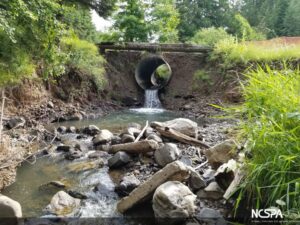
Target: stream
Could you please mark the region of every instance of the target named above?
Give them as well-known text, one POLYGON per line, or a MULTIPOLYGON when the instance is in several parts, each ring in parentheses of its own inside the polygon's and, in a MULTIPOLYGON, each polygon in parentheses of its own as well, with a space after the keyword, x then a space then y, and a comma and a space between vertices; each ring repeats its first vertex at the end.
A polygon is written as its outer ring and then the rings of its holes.
MULTIPOLYGON (((43 210, 50 202, 52 197, 59 190, 40 186, 51 181, 63 181, 68 184, 71 190, 75 190, 87 196, 87 199, 81 201, 81 207, 74 217, 89 218, 118 218, 118 224, 153 224, 152 218, 140 221, 129 219, 121 215, 116 212, 116 204, 120 197, 114 192, 115 182, 121 174, 116 171, 109 171, 107 166, 86 171, 72 172, 69 169, 69 165, 75 162, 79 162, 87 159, 87 156, 70 162, 59 155, 60 153, 56 153, 51 156, 44 156, 36 160, 33 165, 29 162, 25 162, 18 168, 16 182, 4 190, 3 194, 19 202, 22 206, 23 216, 33 218, 49 216, 43 210), (99 191, 95 191, 94 189, 100 181, 104 186, 99 191)), ((175 113, 156 108, 152 109, 146 108, 141 108, 112 113, 99 119, 93 120, 87 120, 67 122, 51 125, 56 128, 59 126, 74 126, 78 128, 84 127, 93 124, 97 126, 101 129, 108 129, 112 132, 121 132, 130 122, 140 123, 143 127, 146 121, 165 121, 179 117, 175 113)), ((135 211, 132 216, 137 215, 144 217, 152 217, 151 207, 149 211, 143 209, 139 212, 135 211)))

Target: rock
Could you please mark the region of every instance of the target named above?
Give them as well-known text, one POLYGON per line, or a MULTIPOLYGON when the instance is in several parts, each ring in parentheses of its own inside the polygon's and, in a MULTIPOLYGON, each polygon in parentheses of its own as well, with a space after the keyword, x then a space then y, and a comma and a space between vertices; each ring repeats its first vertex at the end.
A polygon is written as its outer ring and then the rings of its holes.
POLYGON ((94 148, 99 151, 103 151, 108 152, 110 148, 110 145, 108 144, 104 144, 102 145, 98 145, 94 148))
POLYGON ((134 122, 130 123, 127 125, 127 128, 135 128, 141 130, 142 128, 143 127, 139 124, 134 122))
POLYGON ((182 156, 180 159, 180 161, 184 163, 184 164, 188 166, 192 166, 193 163, 191 158, 188 156, 182 156))
POLYGON ((102 167, 104 165, 104 161, 101 159, 97 159, 99 160, 91 161, 87 161, 75 162, 71 164, 68 165, 67 168, 70 171, 68 172, 72 172, 76 173, 90 170, 102 167))
POLYGON ((206 181, 207 182, 213 181, 214 180, 214 176, 216 172, 215 170, 208 168, 210 169, 205 170, 202 176, 206 181))
POLYGON ((225 192, 225 195, 224 193, 223 198, 227 200, 237 191, 239 186, 246 174, 244 170, 242 168, 238 168, 235 172, 234 174, 234 178, 233 180, 225 192))
POLYGON ((149 136, 145 139, 148 140, 153 140, 159 143, 162 143, 163 142, 161 138, 157 135, 153 133, 154 134, 147 135, 149 136))
POLYGON ((88 155, 88 158, 92 159, 105 158, 109 156, 110 155, 106 152, 102 151, 98 151, 94 152, 88 155))
POLYGON ((123 134, 121 140, 122 143, 127 143, 134 142, 135 141, 135 137, 133 135, 127 134, 123 134))
POLYGON ((178 147, 177 149, 177 145, 172 143, 166 143, 156 150, 154 155, 156 163, 162 167, 163 167, 169 163, 170 163, 178 159, 180 153, 178 147))
POLYGON ((118 136, 113 136, 111 140, 111 145, 114 145, 122 143, 122 139, 118 136))
POLYGON ((204 151, 204 153, 207 158, 209 163, 211 164, 213 168, 217 168, 224 163, 228 162, 231 159, 235 156, 235 151, 236 145, 234 141, 232 140, 227 140, 210 148, 204 151))
POLYGON ((72 160, 80 158, 84 156, 84 153, 78 149, 75 148, 71 148, 69 152, 66 153, 65 158, 66 159, 68 160, 72 160))
POLYGON ((124 196, 126 196, 139 185, 140 185, 140 181, 133 175, 129 175, 131 176, 126 176, 122 178, 122 181, 121 181, 119 186, 116 187, 116 191, 119 195, 124 196))
POLYGON ((81 193, 77 191, 72 190, 68 190, 67 192, 71 197, 79 199, 87 199, 88 197, 84 194, 81 193))
POLYGON ((197 133, 198 129, 197 127, 198 127, 197 123, 189 119, 182 118, 178 118, 176 119, 164 122, 153 122, 150 124, 151 126, 152 127, 157 125, 160 126, 171 128, 186 135, 193 137, 195 137, 197 133))
POLYGON ((112 157, 108 160, 108 166, 111 168, 117 168, 125 165, 131 161, 133 160, 131 158, 127 153, 120 151, 118 152, 112 157))
POLYGON ((52 181, 47 184, 50 185, 51 185, 58 188, 65 188, 66 186, 63 182, 59 181, 52 181))
POLYGON ((15 128, 22 127, 25 125, 26 121, 23 117, 14 117, 16 118, 12 118, 9 120, 8 121, 5 126, 8 128, 6 129, 11 129, 15 128))
POLYGON ((108 130, 104 129, 105 130, 101 130, 100 132, 93 140, 94 145, 108 144, 106 143, 110 142, 114 135, 108 130))
POLYGON ((147 180, 143 183, 141 184, 135 189, 126 197, 122 198, 117 204, 117 208, 119 212, 123 213, 137 204, 140 203, 152 195, 157 187, 166 182, 171 180, 176 181, 182 181, 187 179, 189 175, 189 170, 183 163, 179 161, 176 161, 169 164, 159 171, 157 172, 147 180))
POLYGON ((65 126, 59 126, 57 129, 58 132, 62 134, 66 133, 67 129, 65 126))
POLYGON ((50 100, 47 104, 47 107, 53 109, 54 107, 54 103, 51 101, 50 100))
POLYGON ((93 136, 100 133, 100 129, 96 126, 94 125, 89 125, 89 126, 84 128, 83 131, 84 134, 87 134, 93 136))
POLYGON ((187 186, 178 181, 168 181, 157 188, 153 196, 152 205, 154 212, 156 218, 170 218, 178 220, 184 220, 185 218, 189 218, 193 216, 195 212, 196 207, 195 203, 196 197, 190 190, 187 186))
POLYGON ((205 222, 210 225, 226 225, 227 223, 223 217, 220 213, 220 212, 214 209, 206 208, 202 208, 199 213, 196 215, 196 219, 200 222, 205 222))
POLYGON ((147 127, 144 133, 144 137, 147 138, 149 135, 156 134, 153 128, 151 127, 147 127))
POLYGON ((237 169, 237 163, 235 160, 231 159, 228 162, 220 166, 215 174, 215 179, 216 181, 223 190, 226 190, 234 179, 234 173, 237 169))
MULTIPOLYGON (((6 196, 0 194, 0 221, 2 220, 1 218, 21 218, 22 216, 22 209, 20 203, 6 196)), ((12 224, 14 224, 13 222, 12 224)), ((16 222, 15 224, 17 224, 16 222)))
POLYGON ((128 127, 130 128, 126 128, 128 129, 123 133, 131 135, 132 136, 136 137, 140 134, 141 130, 133 127, 128 127))
POLYGON ((202 188, 206 187, 206 183, 204 179, 198 172, 191 168, 190 170, 189 187, 194 191, 196 191, 202 188))
POLYGON ((67 132, 70 133, 76 133, 77 131, 76 127, 75 126, 71 126, 67 128, 67 132))
POLYGON ((217 200, 222 198, 224 193, 224 192, 217 183, 218 182, 212 182, 203 190, 201 190, 197 192, 197 196, 201 199, 212 199, 217 200))
POLYGON ((63 152, 69 152, 70 151, 72 147, 68 145, 59 145, 58 147, 57 145, 56 151, 63 152))
POLYGON ((74 215, 75 211, 79 206, 80 204, 80 200, 72 197, 70 195, 63 191, 59 191, 53 196, 50 203, 44 210, 48 212, 54 214, 58 216, 70 216, 74 215))
POLYGON ((81 113, 77 112, 75 113, 68 118, 69 121, 78 121, 83 119, 83 117, 81 113))

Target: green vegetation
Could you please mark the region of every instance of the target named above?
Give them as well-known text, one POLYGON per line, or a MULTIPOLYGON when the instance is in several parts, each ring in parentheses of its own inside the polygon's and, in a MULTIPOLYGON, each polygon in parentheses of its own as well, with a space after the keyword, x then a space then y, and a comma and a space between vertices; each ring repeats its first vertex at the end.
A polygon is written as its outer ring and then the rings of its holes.
POLYGON ((81 40, 75 36, 76 37, 66 37, 61 40, 61 44, 63 52, 67 54, 67 58, 66 63, 68 70, 74 71, 74 70, 83 74, 93 77, 95 83, 99 89, 103 87, 106 82, 104 75, 105 70, 104 69, 104 65, 105 61, 103 57, 99 55, 97 47, 93 44, 85 40, 81 40))
POLYGON ((166 79, 168 79, 169 78, 171 74, 170 69, 166 64, 163 64, 159 66, 156 70, 157 71, 155 71, 159 78, 166 79))
POLYGON ((200 81, 206 83, 210 85, 212 84, 212 81, 210 75, 206 72, 208 71, 202 70, 197 70, 196 72, 195 70, 194 77, 193 75, 195 81, 200 81))
MULTIPOLYGON (((91 43, 86 42, 95 40, 96 35, 96 31, 91 21, 90 9, 87 7, 86 2, 75 1, 45 0, 38 1, 32 0, 5 0, 0 3, 0 38, 1 42, 0 51, 0 86, 10 85, 20 81, 25 77, 30 77, 35 73, 44 80, 51 79, 61 75, 70 70, 68 67, 76 64, 77 69, 95 77, 103 74, 103 59, 98 55, 96 47, 91 43), (84 41, 74 37, 73 42, 66 42, 67 38, 75 35, 87 41, 84 41), (81 61, 75 61, 79 59, 71 57, 82 55, 81 61), (65 48, 68 43, 69 49, 65 48)), ((100 85, 102 81, 97 80, 100 85)))
POLYGON ((222 40, 216 44, 213 54, 213 58, 221 57, 226 67, 227 66, 232 66, 236 64, 246 64, 250 62, 265 62, 289 60, 298 59, 300 56, 300 45, 293 45, 275 44, 277 43, 271 44, 263 44, 247 42, 238 43, 235 39, 231 38, 222 40))
POLYGON ((228 39, 232 39, 233 37, 233 36, 227 33, 224 28, 219 28, 211 27, 209 28, 204 28, 198 31, 195 35, 191 40, 190 43, 195 44, 210 46, 213 46, 221 40, 228 39))
POLYGON ((243 104, 240 112, 245 120, 242 126, 244 134, 248 141, 246 151, 250 152, 251 156, 247 161, 246 168, 247 173, 246 180, 241 186, 241 190, 239 200, 247 196, 249 207, 260 208, 275 206, 279 207, 290 217, 300 216, 300 180, 299 176, 300 172, 300 115, 299 111, 300 105, 300 73, 299 69, 293 70, 286 68, 282 70, 273 70, 267 66, 264 68, 259 68, 246 74, 247 79, 243 85, 245 102, 243 104))

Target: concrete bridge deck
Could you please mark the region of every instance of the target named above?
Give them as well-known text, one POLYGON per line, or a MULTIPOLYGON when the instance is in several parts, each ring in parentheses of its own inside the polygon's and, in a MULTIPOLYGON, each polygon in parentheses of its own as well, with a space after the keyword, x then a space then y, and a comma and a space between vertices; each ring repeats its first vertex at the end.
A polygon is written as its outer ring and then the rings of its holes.
POLYGON ((158 52, 184 52, 189 53, 187 52, 196 53, 207 53, 209 52, 213 49, 207 46, 206 46, 187 44, 169 44, 147 43, 137 43, 131 42, 119 43, 108 42, 104 43, 100 43, 96 45, 99 47, 101 53, 105 53, 106 50, 110 50, 129 51, 131 50, 136 51, 145 51, 157 53, 158 52))

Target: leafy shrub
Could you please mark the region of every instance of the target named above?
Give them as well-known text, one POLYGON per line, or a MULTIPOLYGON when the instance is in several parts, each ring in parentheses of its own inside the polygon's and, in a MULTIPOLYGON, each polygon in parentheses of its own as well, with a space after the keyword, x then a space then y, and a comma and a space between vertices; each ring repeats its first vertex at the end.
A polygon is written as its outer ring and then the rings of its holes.
POLYGON ((247 138, 248 142, 246 149, 253 156, 247 161, 246 168, 248 173, 245 181, 241 186, 240 198, 243 196, 247 196, 248 201, 253 208, 264 208, 274 206, 280 207, 290 217, 300 216, 300 129, 300 71, 285 69, 281 71, 271 70, 267 65, 266 68, 260 68, 247 74, 247 82, 243 85, 245 101, 240 109, 242 114, 246 120, 242 126, 244 133, 247 138))
POLYGON ((61 42, 62 49, 67 55, 67 65, 69 68, 77 70, 82 73, 91 76, 94 80, 96 84, 99 89, 103 88, 106 82, 104 75, 105 70, 104 67, 105 61, 103 57, 98 53, 98 47, 93 44, 85 40, 81 40, 75 36, 71 37, 64 37, 61 42))
POLYGON ((224 28, 219 28, 211 27, 209 28, 204 28, 198 31, 191 40, 190 43, 195 44, 205 45, 209 46, 213 46, 221 40, 233 38, 231 35, 226 32, 224 28))

